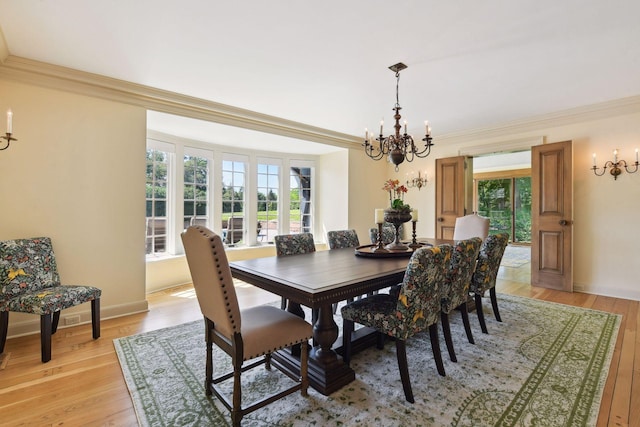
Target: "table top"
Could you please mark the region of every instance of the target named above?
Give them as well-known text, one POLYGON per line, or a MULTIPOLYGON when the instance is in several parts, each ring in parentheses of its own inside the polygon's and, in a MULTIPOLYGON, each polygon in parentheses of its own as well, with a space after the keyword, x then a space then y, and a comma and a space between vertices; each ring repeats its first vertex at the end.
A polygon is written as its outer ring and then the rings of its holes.
MULTIPOLYGON (((401 282, 409 260, 405 257, 373 258, 357 256, 353 248, 345 248, 288 256, 260 258, 231 262, 230 265, 233 276, 264 289, 309 307, 315 308, 361 295, 401 282)), ((432 244, 451 243, 450 241, 431 239, 419 239, 432 244)))

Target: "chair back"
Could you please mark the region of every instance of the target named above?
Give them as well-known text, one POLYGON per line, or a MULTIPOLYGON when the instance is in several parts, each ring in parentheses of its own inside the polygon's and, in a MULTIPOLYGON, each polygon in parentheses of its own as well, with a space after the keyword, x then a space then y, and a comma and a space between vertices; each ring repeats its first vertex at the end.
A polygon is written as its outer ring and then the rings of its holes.
MULTIPOLYGON (((396 230, 394 225, 390 223, 384 223, 382 230, 382 238, 383 244, 387 244, 391 243, 395 241, 395 234, 396 230)), ((372 244, 377 244, 378 234, 378 227, 372 227, 369 232, 369 236, 372 244)), ((404 233, 403 223, 399 227, 399 235, 402 237, 404 233)))
POLYGON ((310 253, 316 251, 313 235, 312 233, 300 233, 298 234, 277 235, 274 237, 274 241, 276 248, 276 252, 278 256, 285 256, 299 254, 310 253))
POLYGON ((495 287, 497 275, 504 252, 509 240, 509 233, 498 233, 500 234, 491 235, 486 238, 482 245, 478 256, 477 263, 471 282, 471 289, 474 293, 482 295, 488 289, 495 287))
POLYGON ((181 234, 183 244, 194 287, 202 314, 214 323, 215 329, 227 338, 232 340, 234 333, 240 333, 241 327, 241 317, 232 277, 222 239, 212 231, 202 226, 191 226, 181 234))
POLYGON ((50 237, 31 238, 0 241, 0 303, 18 296, 22 294, 60 285, 60 279, 50 237))
POLYGON ((457 218, 454 229, 453 240, 462 240, 474 237, 479 237, 484 240, 488 235, 490 222, 489 218, 480 216, 474 213, 472 214, 457 218))
POLYGON ((358 236, 355 230, 350 229, 348 230, 336 230, 327 232, 327 238, 329 249, 354 248, 360 246, 358 236))
POLYGON ((440 287, 444 280, 445 274, 450 262, 451 252, 451 245, 442 245, 430 248, 424 247, 415 251, 409 261, 398 296, 397 311, 393 319, 399 320, 396 337, 404 340, 416 333, 426 329, 437 322, 440 316, 440 298, 441 292, 440 287))
POLYGON ((450 264, 445 278, 442 296, 442 311, 448 313, 463 303, 466 303, 469 297, 470 282, 475 268, 476 262, 482 241, 480 237, 474 237, 469 239, 457 241, 453 248, 450 264))

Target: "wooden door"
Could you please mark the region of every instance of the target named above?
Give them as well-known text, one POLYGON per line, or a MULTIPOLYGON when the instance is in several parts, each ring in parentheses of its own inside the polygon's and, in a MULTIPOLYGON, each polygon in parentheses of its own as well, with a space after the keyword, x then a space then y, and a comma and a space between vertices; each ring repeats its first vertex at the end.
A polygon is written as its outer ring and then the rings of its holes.
POLYGON ((572 205, 572 141, 566 141, 557 143, 540 145, 532 147, 532 214, 531 285, 567 291, 573 291, 572 262, 572 226, 573 222, 572 205))
POLYGON ((471 210, 473 198, 472 165, 472 159, 464 156, 436 159, 436 238, 443 239, 452 239, 456 218, 464 215, 471 210))

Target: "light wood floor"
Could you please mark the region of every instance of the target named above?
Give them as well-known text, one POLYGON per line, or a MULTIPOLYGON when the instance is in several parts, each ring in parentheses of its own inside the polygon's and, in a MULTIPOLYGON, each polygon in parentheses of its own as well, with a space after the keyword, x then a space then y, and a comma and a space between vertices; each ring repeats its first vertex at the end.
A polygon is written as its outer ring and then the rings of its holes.
MULTIPOLYGON (((5 366, 0 372, 0 425, 49 426, 132 426, 137 424, 133 406, 122 375, 112 339, 199 319, 201 315, 192 288, 188 285, 149 295, 150 312, 103 321, 101 338, 94 341, 91 337, 91 326, 83 325, 62 329, 54 336, 51 363, 41 364, 39 335, 9 339, 5 348, 5 366)), ((528 284, 529 274, 526 268, 508 268, 502 267, 497 292, 511 294, 618 313, 623 317, 598 419, 597 426, 640 426, 640 323, 639 302, 614 298, 577 293, 572 294, 532 287, 528 284)), ((265 292, 246 284, 238 284, 237 291, 241 306, 255 305, 278 300, 277 296, 265 292)))

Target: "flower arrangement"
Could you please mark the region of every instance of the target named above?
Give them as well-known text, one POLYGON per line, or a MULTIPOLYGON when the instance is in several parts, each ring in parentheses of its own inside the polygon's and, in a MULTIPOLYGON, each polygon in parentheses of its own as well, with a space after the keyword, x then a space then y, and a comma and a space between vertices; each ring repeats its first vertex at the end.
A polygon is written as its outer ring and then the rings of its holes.
POLYGON ((408 192, 408 188, 403 185, 401 185, 399 180, 395 179, 396 180, 390 179, 384 182, 383 190, 389 192, 390 208, 392 209, 406 211, 410 211, 411 209, 409 205, 404 203, 404 194, 408 192))

